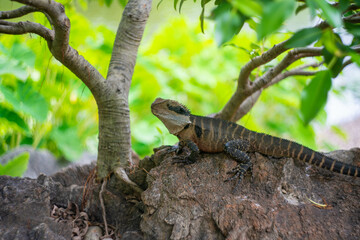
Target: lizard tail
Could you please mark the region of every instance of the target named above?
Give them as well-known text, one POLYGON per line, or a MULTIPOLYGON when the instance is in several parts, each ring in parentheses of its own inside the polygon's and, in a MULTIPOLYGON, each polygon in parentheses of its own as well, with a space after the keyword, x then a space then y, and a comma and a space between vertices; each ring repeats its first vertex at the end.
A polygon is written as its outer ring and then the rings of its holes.
POLYGON ((256 141, 253 142, 260 142, 256 147, 257 151, 269 155, 277 157, 289 157, 314 165, 335 172, 351 176, 360 177, 360 167, 344 163, 328 157, 321 153, 313 150, 295 142, 275 137, 265 134, 257 133, 255 136, 256 141))
POLYGON ((298 143, 299 147, 295 149, 299 149, 297 153, 295 150, 295 156, 291 156, 296 158, 298 158, 297 159, 316 166, 335 172, 342 174, 356 177, 360 177, 360 167, 359 167, 342 162, 326 156, 323 154, 315 151, 299 144, 298 143))

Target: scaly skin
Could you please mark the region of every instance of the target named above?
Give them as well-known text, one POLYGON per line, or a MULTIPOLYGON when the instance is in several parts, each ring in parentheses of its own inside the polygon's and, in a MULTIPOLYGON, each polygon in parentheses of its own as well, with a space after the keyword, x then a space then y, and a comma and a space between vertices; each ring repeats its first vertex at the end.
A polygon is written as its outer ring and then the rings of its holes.
POLYGON ((250 157, 246 154, 249 152, 257 152, 271 156, 278 157, 289 157, 335 172, 351 176, 360 177, 360 168, 333 159, 295 142, 261 133, 256 132, 249 130, 244 127, 228 121, 212 118, 192 115, 186 107, 176 101, 157 98, 151 106, 152 113, 162 121, 171 133, 178 137, 180 141, 180 147, 188 146, 192 153, 183 159, 180 156, 175 162, 193 163, 198 156, 200 151, 211 153, 225 152, 241 164, 232 171, 235 177, 240 177, 240 182, 244 174, 251 166, 250 157))

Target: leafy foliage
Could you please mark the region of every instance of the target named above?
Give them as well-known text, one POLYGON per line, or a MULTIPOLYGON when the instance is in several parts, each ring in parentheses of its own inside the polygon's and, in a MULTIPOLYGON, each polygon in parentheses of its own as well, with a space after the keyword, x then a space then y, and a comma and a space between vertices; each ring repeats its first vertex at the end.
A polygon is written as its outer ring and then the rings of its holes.
MULTIPOLYGON (((311 121, 324 122, 326 114, 323 109, 332 81, 339 73, 345 56, 349 55, 360 67, 360 55, 349 48, 360 43, 359 24, 343 21, 346 17, 358 11, 349 9, 350 5, 360 6, 358 1, 343 0, 336 4, 331 4, 324 0, 297 1, 293 0, 251 0, 217 1, 202 0, 200 4, 200 27, 191 27, 182 17, 171 21, 158 31, 153 38, 143 43, 140 50, 130 92, 130 100, 133 148, 142 156, 150 153, 152 148, 162 143, 169 143, 177 141, 150 112, 150 103, 158 96, 176 99, 189 106, 194 114, 205 115, 219 111, 226 103, 234 91, 240 68, 253 57, 258 56, 275 44, 290 38, 287 47, 324 46, 323 59, 326 66, 309 82, 302 76, 283 81, 263 92, 255 108, 241 120, 242 124, 251 129, 295 139, 308 146, 315 147, 315 136, 312 126, 303 124, 311 121), (293 13, 302 11, 307 8, 313 17, 317 17, 327 22, 329 26, 301 29, 292 34, 283 27, 293 13), (206 10, 210 5, 213 9, 209 18, 215 22, 214 34, 215 41, 211 38, 212 30, 207 29, 206 35, 199 34, 205 29, 206 10), (344 32, 353 35, 352 41, 345 44, 339 32, 344 32), (331 27, 338 27, 337 32, 331 27)), ((21 144, 31 144, 35 147, 47 148, 59 156, 64 156, 69 160, 75 160, 86 148, 96 152, 97 120, 96 105, 88 89, 71 73, 52 58, 44 41, 34 35, 25 37, 0 35, 0 56, 0 154, 21 144)), ((105 76, 112 49, 114 33, 104 26, 95 26, 78 13, 70 2, 65 2, 66 12, 71 20, 71 45, 76 49, 105 76)), ((282 59, 278 59, 252 73, 250 80, 262 75, 270 68, 282 59)), ((34 17, 38 22, 45 23, 47 19, 40 13, 35 13, 34 17)), ((174 8, 180 11, 185 1, 174 0, 174 8)), ((98 0, 107 7, 114 4, 115 0, 98 0)), ((86 9, 87 0, 79 0, 80 5, 86 9)), ((306 62, 292 64, 294 68, 306 62)), ((118 0, 124 6, 125 0, 118 0)))
POLYGON ((318 72, 308 85, 304 89, 301 100, 301 109, 302 118, 307 125, 316 115, 325 104, 327 99, 328 92, 331 87, 331 72, 327 70, 318 72), (306 107, 310 105, 312 107, 306 107))
POLYGON ((24 152, 8 162, 7 164, 3 165, 0 164, 0 175, 5 175, 15 177, 21 177, 24 173, 26 171, 29 159, 30 156, 28 152, 24 152))

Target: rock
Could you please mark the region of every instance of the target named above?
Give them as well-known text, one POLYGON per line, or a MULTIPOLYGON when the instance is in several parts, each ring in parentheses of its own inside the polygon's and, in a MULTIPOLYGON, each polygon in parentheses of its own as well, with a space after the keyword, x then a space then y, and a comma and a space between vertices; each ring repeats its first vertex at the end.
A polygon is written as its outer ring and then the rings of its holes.
POLYGON ((24 178, 24 179, 5 176, 0 176, 0 223, 0 239, 8 240, 13 239, 25 240, 30 239, 45 239, 54 240, 71 239, 71 229, 68 224, 62 223, 57 223, 50 218, 50 193, 48 188, 38 183, 33 179, 24 178))
MULTIPOLYGON (((61 221, 57 222, 49 216, 54 205, 66 208, 69 201, 75 204, 88 213, 91 222, 100 223, 102 222, 101 210, 98 197, 100 187, 91 176, 94 165, 87 165, 79 167, 70 167, 65 169, 51 177, 42 174, 37 179, 21 178, 16 178, 5 176, 0 176, 0 239, 17 239, 21 240, 34 239, 39 240, 66 239, 70 239, 73 227, 69 224, 61 221), (84 195, 84 184, 90 175, 87 185, 87 194, 84 195)), ((137 233, 138 239, 142 239, 142 234, 139 228, 141 212, 136 202, 128 201, 127 196, 112 192, 111 186, 104 191, 103 196, 106 208, 107 218, 108 225, 116 226, 116 232, 119 236, 133 234, 137 233)))
MULTIPOLYGON (((118 239, 296 239, 357 239, 360 234, 360 180, 319 169, 291 159, 273 159, 256 153, 251 155, 254 164, 252 174, 245 176, 237 191, 233 192, 235 182, 223 182, 229 177, 226 173, 236 166, 236 162, 223 154, 201 154, 201 159, 194 164, 182 166, 171 163, 175 153, 170 153, 166 147, 158 150, 156 154, 139 162, 138 168, 128 171, 129 177, 145 190, 140 198, 113 176, 109 180, 103 195, 106 209, 107 221, 111 230, 118 239)), ((86 212, 90 222, 101 223, 102 219, 99 197, 99 184, 94 178, 95 164, 66 168, 50 177, 42 174, 36 179, 0 176, 0 239, 34 239, 38 240, 53 239, 70 239, 73 227, 64 221, 57 221, 49 216, 54 205, 65 208, 69 202, 77 205, 80 211, 86 212)), ((342 152, 339 156, 346 157, 349 162, 359 154, 342 152)))
POLYGON ((237 163, 224 154, 202 154, 200 160, 193 164, 183 166, 171 163, 173 155, 165 153, 161 165, 152 169, 147 177, 148 189, 142 193, 142 197, 145 210, 141 223, 141 229, 147 239, 354 239, 358 239, 360 232, 360 179, 341 175, 314 167, 310 167, 303 163, 289 159, 279 159, 269 158, 257 153, 252 154, 253 168, 252 175, 245 176, 237 191, 233 193, 235 182, 223 182, 229 177, 226 173, 234 167, 237 163))
POLYGON ((102 229, 100 227, 96 226, 92 226, 90 227, 89 227, 88 231, 85 236, 84 239, 85 240, 100 240, 100 238, 103 234, 102 233, 102 229))

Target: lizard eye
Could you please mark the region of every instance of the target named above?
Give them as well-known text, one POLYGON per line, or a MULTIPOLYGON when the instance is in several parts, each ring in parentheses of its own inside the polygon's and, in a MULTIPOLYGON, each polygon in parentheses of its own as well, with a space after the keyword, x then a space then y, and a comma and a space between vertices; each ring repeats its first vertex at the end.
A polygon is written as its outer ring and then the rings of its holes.
POLYGON ((169 110, 173 111, 181 115, 185 115, 188 116, 190 115, 190 111, 186 108, 183 106, 173 106, 169 104, 167 106, 169 110))

